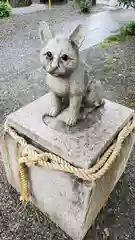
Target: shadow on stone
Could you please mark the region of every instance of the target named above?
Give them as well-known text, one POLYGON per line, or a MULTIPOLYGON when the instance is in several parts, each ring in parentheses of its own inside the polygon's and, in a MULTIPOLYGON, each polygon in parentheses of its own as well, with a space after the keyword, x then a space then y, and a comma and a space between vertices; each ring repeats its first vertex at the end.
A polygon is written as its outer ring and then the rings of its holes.
MULTIPOLYGON (((88 114, 84 120, 81 118, 75 126, 71 127, 66 126, 65 119, 67 119, 68 111, 68 109, 67 109, 61 114, 56 118, 51 118, 53 117, 46 116, 43 121, 48 127, 53 129, 59 132, 65 133, 68 134, 73 134, 77 132, 83 132, 85 130, 89 129, 94 124, 101 120, 101 116, 102 116, 104 112, 104 108, 103 106, 99 108, 98 108, 90 113, 88 113, 88 114)), ((88 109, 84 109, 87 111, 88 111, 88 109)))

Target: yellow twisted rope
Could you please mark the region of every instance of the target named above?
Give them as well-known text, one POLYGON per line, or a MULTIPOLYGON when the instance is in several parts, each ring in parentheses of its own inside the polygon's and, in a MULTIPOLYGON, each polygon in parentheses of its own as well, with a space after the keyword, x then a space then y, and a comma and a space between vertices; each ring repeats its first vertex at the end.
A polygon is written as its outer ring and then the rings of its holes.
POLYGON ((26 170, 26 166, 37 165, 47 168, 52 169, 54 169, 70 173, 84 180, 90 181, 94 181, 97 179, 101 178, 109 169, 121 151, 122 145, 124 141, 135 129, 135 115, 134 113, 133 119, 122 129, 118 135, 116 140, 115 141, 108 149, 94 166, 89 169, 88 170, 75 167, 70 164, 60 157, 55 155, 55 154, 47 152, 42 152, 42 153, 34 149, 31 145, 27 144, 26 140, 18 135, 10 126, 9 127, 6 121, 5 124, 5 132, 6 132, 20 145, 21 149, 21 155, 18 160, 20 167, 19 172, 20 176, 20 180, 21 192, 22 200, 27 201, 29 201, 30 197, 29 192, 27 175, 26 170))
POLYGON ((26 165, 23 163, 22 162, 19 166, 19 174, 20 180, 21 196, 23 197, 21 197, 23 201, 29 201, 30 199, 29 193, 28 182, 28 178, 26 165))

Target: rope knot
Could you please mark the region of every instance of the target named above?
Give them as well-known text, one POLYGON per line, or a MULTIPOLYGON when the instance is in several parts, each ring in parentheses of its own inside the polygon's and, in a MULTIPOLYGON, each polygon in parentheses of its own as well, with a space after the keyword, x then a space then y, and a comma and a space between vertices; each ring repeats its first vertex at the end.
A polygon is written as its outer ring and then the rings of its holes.
POLYGON ((19 159, 19 163, 25 163, 28 167, 36 165, 42 162, 43 164, 43 162, 47 162, 49 159, 47 153, 39 153, 35 150, 33 150, 32 146, 27 145, 26 147, 22 148, 21 153, 21 157, 19 159))

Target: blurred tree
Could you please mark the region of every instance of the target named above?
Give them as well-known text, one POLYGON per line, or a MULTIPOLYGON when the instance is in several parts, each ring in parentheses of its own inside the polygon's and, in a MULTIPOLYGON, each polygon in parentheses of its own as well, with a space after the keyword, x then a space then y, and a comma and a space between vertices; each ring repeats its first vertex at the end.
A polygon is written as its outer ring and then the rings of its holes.
POLYGON ((32 0, 10 0, 10 2, 11 6, 15 8, 16 7, 21 7, 30 6, 32 4, 32 0))

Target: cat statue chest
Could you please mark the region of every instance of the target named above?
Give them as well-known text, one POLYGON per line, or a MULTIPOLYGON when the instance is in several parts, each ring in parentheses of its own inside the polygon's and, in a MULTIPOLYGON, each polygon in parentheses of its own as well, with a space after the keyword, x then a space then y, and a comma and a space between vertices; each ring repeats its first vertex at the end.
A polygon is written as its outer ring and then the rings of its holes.
POLYGON ((48 86, 49 86, 51 90, 59 96, 63 97, 69 95, 71 95, 78 92, 83 94, 87 88, 87 86, 88 82, 86 82, 85 73, 85 69, 84 64, 80 61, 79 60, 74 70, 69 76, 70 77, 63 77, 65 78, 58 77, 48 74, 47 73, 46 82, 48 86), (80 80, 81 78, 81 82, 80 80))
POLYGON ((63 78, 65 79, 58 77, 57 77, 47 74, 46 81, 47 85, 49 86, 51 90, 59 96, 64 97, 64 96, 69 94, 70 87, 69 80, 68 78, 63 78))

